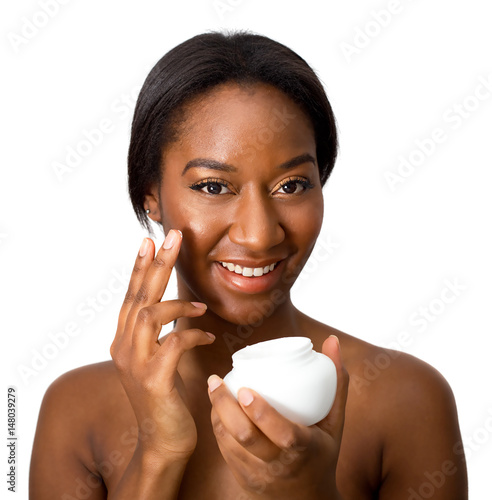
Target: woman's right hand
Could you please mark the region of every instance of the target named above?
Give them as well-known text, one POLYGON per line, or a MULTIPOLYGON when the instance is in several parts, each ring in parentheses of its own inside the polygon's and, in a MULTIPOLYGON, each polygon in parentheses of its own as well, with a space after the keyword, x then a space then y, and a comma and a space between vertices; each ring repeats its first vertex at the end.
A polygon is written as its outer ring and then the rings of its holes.
POLYGON ((139 440, 137 446, 140 450, 153 456, 187 461, 196 447, 197 435, 195 423, 177 387, 182 382, 177 370, 178 363, 184 352, 197 346, 213 343, 214 336, 197 329, 169 333, 160 345, 158 339, 162 326, 180 317, 199 317, 206 311, 206 304, 177 300, 160 302, 165 290, 180 248, 182 236, 180 231, 170 230, 162 246, 154 257, 154 242, 149 238, 144 239, 131 276, 128 290, 119 315, 117 331, 110 351, 121 381, 135 414, 139 430, 139 440))

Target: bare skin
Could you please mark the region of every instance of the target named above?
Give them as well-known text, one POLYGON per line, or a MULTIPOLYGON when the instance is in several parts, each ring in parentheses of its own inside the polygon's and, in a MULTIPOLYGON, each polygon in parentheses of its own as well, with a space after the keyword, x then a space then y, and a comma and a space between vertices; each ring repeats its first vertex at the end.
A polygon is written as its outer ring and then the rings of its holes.
POLYGON ((163 225, 167 244, 157 250, 148 238, 136 262, 111 349, 112 360, 76 369, 57 379, 47 391, 40 414, 32 456, 30 484, 31 498, 141 499, 319 499, 390 500, 427 498, 431 487, 433 500, 466 500, 466 472, 454 399, 448 384, 435 369, 411 356, 374 346, 303 315, 290 301, 290 287, 312 250, 322 225, 323 203, 312 124, 297 104, 274 88, 265 85, 243 88, 227 83, 189 104, 178 141, 163 152, 163 177, 161 186, 150 186, 146 202, 152 218, 163 225), (329 356, 337 366, 338 386, 334 408, 324 420, 311 427, 299 426, 282 417, 252 390, 252 403, 236 401, 220 380, 231 368, 231 352, 248 344, 280 336, 310 336, 314 349, 329 356), (219 261, 264 265, 280 261, 271 281, 229 277, 219 261), (177 267, 179 301, 161 301, 172 267, 177 267), (177 319, 173 333, 158 340, 161 326, 177 319), (204 158, 222 162, 221 170, 211 168, 204 158), (266 285, 252 291, 249 279, 266 285), (269 124, 258 142, 259 124, 269 124), (224 164, 235 167, 236 171, 224 171, 224 164), (295 158, 288 169, 278 167, 295 158), (199 160, 182 172, 190 160, 199 160))

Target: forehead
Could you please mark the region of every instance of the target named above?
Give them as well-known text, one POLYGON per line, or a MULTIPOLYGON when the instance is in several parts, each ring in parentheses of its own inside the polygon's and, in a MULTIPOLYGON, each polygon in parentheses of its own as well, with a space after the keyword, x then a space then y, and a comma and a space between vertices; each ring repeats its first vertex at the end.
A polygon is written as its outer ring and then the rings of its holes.
POLYGON ((166 165, 171 160, 190 160, 189 156, 200 157, 212 157, 220 161, 237 162, 253 161, 258 157, 271 157, 272 161, 284 161, 286 156, 310 152, 315 156, 315 143, 313 126, 308 116, 290 97, 271 85, 258 83, 243 86, 232 82, 218 86, 195 99, 184 107, 181 114, 177 131, 178 140, 170 145, 163 154, 166 165))

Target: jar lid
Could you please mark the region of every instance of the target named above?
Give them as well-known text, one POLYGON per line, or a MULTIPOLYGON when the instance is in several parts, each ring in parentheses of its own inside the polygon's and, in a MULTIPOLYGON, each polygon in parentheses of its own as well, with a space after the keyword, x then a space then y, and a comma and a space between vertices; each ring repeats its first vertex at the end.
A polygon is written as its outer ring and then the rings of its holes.
POLYGON ((232 355, 233 364, 234 368, 243 363, 252 361, 257 362, 266 362, 270 363, 281 362, 291 362, 305 357, 310 355, 313 349, 313 345, 310 339, 306 337, 283 337, 285 338, 274 339, 247 346, 232 355))

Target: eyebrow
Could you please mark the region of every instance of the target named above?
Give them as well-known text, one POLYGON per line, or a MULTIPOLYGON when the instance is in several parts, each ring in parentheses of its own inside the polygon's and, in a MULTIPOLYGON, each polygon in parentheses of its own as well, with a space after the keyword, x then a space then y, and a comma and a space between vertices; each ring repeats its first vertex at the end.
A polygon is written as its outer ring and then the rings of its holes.
MULTIPOLYGON (((183 176, 190 168, 203 168, 227 172, 236 172, 239 170, 232 165, 207 158, 197 158, 189 161, 186 165, 182 173, 183 176)), ((287 170, 295 167, 301 164, 309 162, 316 166, 316 160, 310 153, 304 153, 282 163, 276 167, 278 169, 287 170)))

